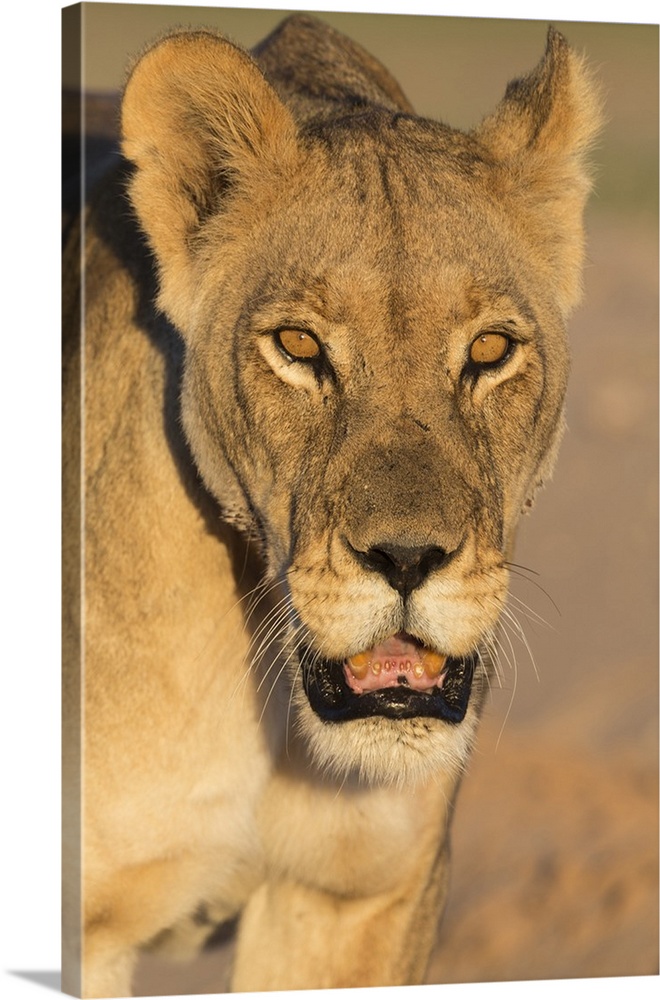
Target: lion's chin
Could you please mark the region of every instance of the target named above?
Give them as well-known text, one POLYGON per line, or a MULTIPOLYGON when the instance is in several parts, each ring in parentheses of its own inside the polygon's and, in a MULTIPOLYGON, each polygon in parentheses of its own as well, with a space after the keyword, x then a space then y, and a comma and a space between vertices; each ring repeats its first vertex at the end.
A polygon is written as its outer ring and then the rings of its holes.
POLYGON ((411 719, 421 717, 437 719, 454 724, 462 723, 467 711, 477 659, 475 655, 459 658, 449 657, 424 647, 417 639, 405 633, 398 633, 374 647, 350 656, 343 661, 323 659, 308 649, 303 650, 300 659, 304 689, 312 709, 325 722, 339 723, 379 716, 395 720, 411 719))
POLYGON ((388 717, 382 712, 368 716, 347 718, 339 724, 324 719, 312 708, 308 697, 300 686, 294 696, 297 713, 297 730, 306 745, 310 760, 320 773, 344 786, 353 781, 374 787, 387 786, 408 789, 427 782, 454 782, 465 769, 475 737, 478 718, 478 704, 483 698, 483 685, 478 671, 476 686, 461 725, 447 725, 445 721, 423 715, 388 717))

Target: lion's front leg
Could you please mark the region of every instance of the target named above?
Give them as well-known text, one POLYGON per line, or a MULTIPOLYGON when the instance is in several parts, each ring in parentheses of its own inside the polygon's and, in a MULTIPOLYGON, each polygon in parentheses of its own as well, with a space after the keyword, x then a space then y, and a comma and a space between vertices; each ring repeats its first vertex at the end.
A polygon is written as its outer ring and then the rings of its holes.
POLYGON ((82 969, 82 986, 80 995, 85 998, 131 997, 131 984, 133 973, 137 960, 137 949, 119 935, 113 933, 112 928, 97 927, 87 930, 82 969))
POLYGON ((369 785, 349 777, 343 780, 316 773, 304 756, 304 745, 291 738, 286 756, 270 779, 256 815, 263 853, 263 880, 246 903, 239 928, 232 987, 236 992, 413 984, 422 982, 445 898, 448 879, 448 829, 461 769, 447 766, 431 782, 406 787, 369 785))
POLYGON ((311 989, 415 984, 422 982, 445 899, 448 880, 448 823, 456 779, 444 774, 443 780, 413 792, 379 789, 349 792, 280 774, 272 783, 261 815, 269 876, 251 897, 241 917, 232 985, 236 992, 260 990, 311 989))
POLYGON ((422 983, 446 894, 448 867, 445 851, 436 860, 433 871, 422 884, 403 886, 370 897, 351 898, 291 882, 272 882, 263 884, 251 899, 243 915, 239 931, 232 985, 232 991, 338 988, 416 984, 422 983))

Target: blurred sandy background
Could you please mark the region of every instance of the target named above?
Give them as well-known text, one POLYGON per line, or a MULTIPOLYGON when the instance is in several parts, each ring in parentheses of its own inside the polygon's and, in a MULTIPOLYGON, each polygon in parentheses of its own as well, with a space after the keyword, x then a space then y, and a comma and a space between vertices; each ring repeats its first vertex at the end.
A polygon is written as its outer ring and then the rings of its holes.
MULTIPOLYGON (((516 558, 526 568, 515 582, 511 607, 524 630, 526 643, 512 632, 504 688, 493 692, 472 764, 459 799, 455 824, 452 892, 429 973, 429 983, 649 975, 658 973, 658 658, 657 654, 658 214, 658 27, 556 22, 574 46, 588 53, 605 87, 609 123, 596 154, 600 174, 588 214, 589 248, 585 301, 572 320, 573 373, 568 402, 568 429, 555 478, 522 528, 516 558)), ((543 54, 547 22, 362 14, 325 14, 321 17, 365 46, 393 72, 419 113, 462 127, 470 127, 493 108, 509 79, 532 68, 543 54)), ((83 4, 84 86, 103 93, 120 86, 127 58, 162 29, 172 25, 214 25, 245 46, 253 45, 285 15, 280 11, 83 4)), ((226 988, 231 941, 185 967, 145 958, 134 983, 140 994, 220 992, 226 988)))

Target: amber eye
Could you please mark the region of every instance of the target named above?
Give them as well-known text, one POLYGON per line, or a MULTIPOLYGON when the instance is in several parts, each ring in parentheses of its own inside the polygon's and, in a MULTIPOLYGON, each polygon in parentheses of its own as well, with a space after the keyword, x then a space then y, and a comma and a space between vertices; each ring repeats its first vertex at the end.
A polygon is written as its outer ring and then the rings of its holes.
POLYGON ((294 329, 282 329, 276 333, 277 342, 283 351, 293 360, 309 361, 321 356, 321 348, 315 337, 305 331, 294 329))
POLYGON ((510 339, 505 335, 498 333, 485 333, 476 338, 471 345, 470 350, 470 361, 477 365, 492 365, 502 361, 509 351, 511 344, 510 339))

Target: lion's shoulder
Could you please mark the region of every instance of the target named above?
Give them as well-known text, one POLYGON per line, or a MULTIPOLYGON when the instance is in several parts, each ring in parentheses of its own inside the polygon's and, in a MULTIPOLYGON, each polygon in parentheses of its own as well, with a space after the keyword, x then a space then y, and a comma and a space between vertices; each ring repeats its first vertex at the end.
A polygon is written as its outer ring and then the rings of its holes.
POLYGON ((398 83, 382 64, 358 44, 323 22, 303 14, 295 14, 286 19, 262 42, 251 51, 267 77, 299 118, 333 115, 362 109, 366 106, 381 106, 393 111, 412 113, 413 108, 398 83))

